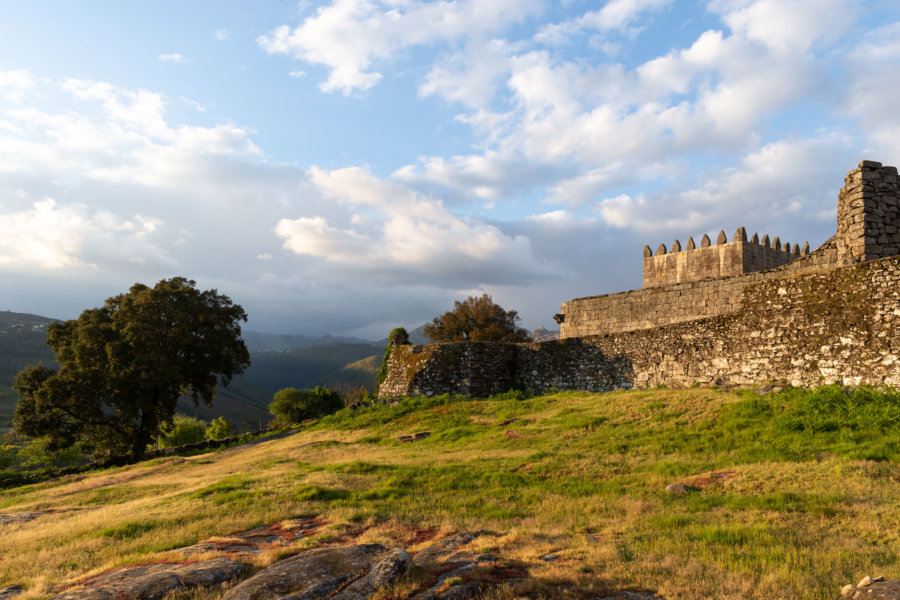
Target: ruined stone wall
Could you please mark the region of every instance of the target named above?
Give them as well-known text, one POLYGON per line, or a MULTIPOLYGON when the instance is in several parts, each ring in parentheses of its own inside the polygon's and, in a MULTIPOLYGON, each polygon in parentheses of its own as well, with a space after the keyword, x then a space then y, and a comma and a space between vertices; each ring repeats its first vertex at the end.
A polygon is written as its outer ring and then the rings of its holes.
POLYGON ((675 241, 670 251, 661 243, 655 255, 651 255, 649 246, 644 246, 643 271, 643 288, 647 288, 710 278, 726 277, 777 268, 810 253, 807 242, 801 251, 800 245, 783 244, 777 236, 772 242, 766 234, 761 241, 756 233, 748 240, 745 228, 740 226, 729 244, 723 231, 719 233, 717 245, 711 246, 708 236, 704 235, 699 248, 695 248, 693 238, 689 238, 686 249, 682 250, 679 240, 675 241))
MULTIPOLYGON (((743 288, 764 280, 780 278, 794 274, 828 270, 858 262, 900 254, 900 185, 895 167, 883 167, 877 162, 863 161, 856 170, 849 172, 839 196, 837 233, 812 253, 795 257, 795 250, 791 254, 792 261, 775 269, 738 275, 697 280, 614 294, 578 298, 562 304, 560 329, 562 338, 623 332, 694 320, 728 313, 737 309, 743 288)), ((712 249, 720 253, 719 257, 737 265, 737 245, 725 243, 720 234, 721 245, 648 258, 653 260, 690 254, 712 249)), ((759 256, 748 260, 768 260, 761 249, 759 256)), ((740 240, 742 229, 734 236, 740 240)), ((751 242, 745 246, 757 246, 751 242)))
POLYGON ((660 385, 687 386, 697 383, 748 385, 783 379, 794 385, 816 385, 828 383, 900 385, 900 256, 830 270, 759 281, 743 288, 738 309, 730 314, 638 331, 517 345, 467 343, 396 347, 391 357, 388 378, 379 390, 379 396, 446 393, 486 395, 517 385, 540 392, 552 388, 603 391, 660 385), (459 356, 477 358, 477 370, 459 356))
POLYGON ((841 264, 848 264, 900 254, 900 184, 896 167, 884 167, 878 162, 862 161, 857 169, 845 176, 845 185, 840 191, 838 203, 838 259, 841 264))

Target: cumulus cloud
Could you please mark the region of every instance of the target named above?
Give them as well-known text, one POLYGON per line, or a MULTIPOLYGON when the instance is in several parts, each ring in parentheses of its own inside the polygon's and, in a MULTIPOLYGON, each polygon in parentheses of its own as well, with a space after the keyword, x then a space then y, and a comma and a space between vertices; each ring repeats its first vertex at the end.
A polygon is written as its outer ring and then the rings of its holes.
POLYGON ((159 219, 137 215, 125 220, 110 212, 101 209, 91 213, 85 205, 77 202, 60 207, 54 199, 47 198, 36 202, 27 209, 0 214, 0 265, 20 269, 34 268, 54 270, 76 267, 98 268, 94 259, 102 259, 102 253, 108 251, 128 256, 133 262, 142 262, 152 255, 167 266, 171 266, 171 261, 148 243, 162 223, 159 219))
POLYGON ((561 23, 543 26, 534 36, 536 41, 556 44, 566 42, 574 35, 586 30, 602 32, 623 29, 629 26, 644 13, 659 10, 671 4, 673 0, 608 0, 601 9, 588 12, 575 19, 561 23))
POLYGON ((371 89, 383 77, 378 65, 390 60, 400 52, 415 46, 430 45, 460 38, 479 38, 518 22, 539 11, 542 4, 537 0, 497 0, 490 2, 475 0, 443 0, 436 2, 412 0, 400 3, 384 0, 334 0, 331 4, 318 8, 315 14, 307 18, 297 27, 282 25, 256 41, 269 54, 285 54, 311 64, 322 65, 329 69, 329 78, 319 86, 326 92, 340 91, 345 94, 371 89))
POLYGON ((298 254, 311 255, 350 271, 363 271, 384 282, 429 282, 433 284, 485 284, 547 276, 548 270, 533 256, 527 237, 506 235, 496 226, 477 219, 465 219, 452 214, 441 201, 392 182, 381 180, 362 168, 354 167, 330 171, 312 168, 309 177, 323 195, 354 211, 355 217, 340 225, 319 215, 281 220, 274 231, 284 240, 284 247, 298 254), (367 216, 361 219, 358 211, 364 211, 367 216))
POLYGON ((861 9, 860 3, 854 0, 713 0, 708 6, 719 14, 735 34, 764 45, 781 54, 790 53, 804 53, 817 42, 835 40, 853 24, 861 9))

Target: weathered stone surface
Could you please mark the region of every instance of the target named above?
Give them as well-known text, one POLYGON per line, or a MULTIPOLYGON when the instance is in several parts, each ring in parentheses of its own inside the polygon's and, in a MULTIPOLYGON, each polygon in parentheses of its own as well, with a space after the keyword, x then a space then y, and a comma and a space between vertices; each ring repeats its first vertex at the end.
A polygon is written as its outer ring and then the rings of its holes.
POLYGON ((745 241, 745 232, 736 231, 734 243, 725 243, 724 234, 720 234, 717 245, 711 247, 708 236, 704 236, 701 247, 687 252, 658 252, 656 256, 643 256, 643 290, 574 299, 562 304, 561 338, 631 331, 734 312, 739 307, 742 289, 764 280, 802 273, 827 271, 839 267, 900 254, 900 185, 894 168, 865 166, 849 173, 838 198, 837 234, 810 254, 808 242, 800 252, 796 243, 783 246, 778 237, 771 245, 767 234, 759 244, 745 241))
POLYGON ((231 589, 223 596, 223 600, 274 600, 278 599, 303 600, 361 600, 370 596, 377 590, 386 587, 408 572, 411 562, 409 555, 402 549, 389 550, 379 544, 365 544, 352 546, 314 549, 276 563, 231 589))
POLYGON ((249 565, 224 558, 192 563, 160 563, 122 568, 96 576, 80 582, 79 587, 54 596, 52 600, 159 600, 170 591, 201 586, 209 587, 235 581, 247 575, 251 569, 249 565))
POLYGON ((0 589, 0 600, 8 600, 24 592, 25 591, 23 587, 19 585, 10 585, 0 589))
POLYGON ((416 433, 398 436, 395 440, 406 443, 418 441, 425 439, 431 435, 431 431, 424 431, 416 433))
POLYGON ((842 589, 842 593, 838 600, 900 600, 900 580, 895 579, 891 580, 873 581, 869 584, 864 586, 855 586, 850 584, 842 589))
POLYGON ((276 548, 289 546, 299 539, 315 535, 326 522, 316 517, 298 517, 293 519, 286 520, 274 525, 257 528, 203 541, 188 547, 178 549, 179 553, 187 556, 212 552, 221 552, 238 555, 252 555, 276 548))
POLYGON ((379 396, 452 393, 484 396, 517 386, 538 392, 553 388, 600 392, 660 385, 688 386, 696 383, 735 386, 753 386, 779 380, 798 387, 833 383, 900 386, 900 256, 824 271, 777 279, 764 279, 743 288, 734 313, 650 329, 526 344, 456 343, 400 347, 390 356, 388 377, 379 389, 379 396))
POLYGON ((668 494, 681 496, 685 494, 690 491, 694 491, 698 489, 697 487, 683 483, 675 483, 667 486, 665 490, 668 494))

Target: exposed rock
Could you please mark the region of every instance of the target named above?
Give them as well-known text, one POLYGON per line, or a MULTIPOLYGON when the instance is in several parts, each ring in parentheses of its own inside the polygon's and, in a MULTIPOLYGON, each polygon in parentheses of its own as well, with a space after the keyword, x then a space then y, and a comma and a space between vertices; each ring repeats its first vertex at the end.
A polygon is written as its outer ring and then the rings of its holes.
POLYGON ((275 600, 283 598, 294 600, 361 600, 389 585, 408 572, 411 562, 409 555, 402 549, 389 550, 377 543, 351 546, 313 549, 291 558, 278 562, 231 589, 223 596, 223 600, 275 600))
POLYGON ((683 483, 675 483, 667 486, 665 491, 669 494, 681 496, 685 494, 690 491, 696 491, 700 489, 695 486, 689 484, 683 483))
POLYGON ((414 559, 415 564, 421 566, 430 565, 433 569, 436 563, 444 567, 435 581, 412 596, 410 600, 462 600, 474 597, 484 585, 525 578, 527 573, 518 569, 499 566, 499 558, 491 554, 462 550, 462 546, 467 545, 479 537, 487 535, 493 536, 498 534, 485 530, 470 532, 462 532, 446 538, 415 554, 414 559))
POLYGON ((551 553, 552 554, 547 554, 540 557, 539 556, 539 560, 546 562, 554 562, 560 558, 559 556, 551 553))
POLYGON ((51 600, 159 600, 170 591, 201 586, 209 587, 231 582, 246 576, 250 570, 250 565, 222 558, 192 563, 160 563, 121 568, 81 581, 77 589, 70 589, 56 596, 51 600))
POLYGON ((650 591, 638 591, 622 590, 600 596, 595 598, 595 600, 664 600, 663 598, 650 591))
POLYGON ((185 548, 177 549, 181 554, 188 555, 211 552, 223 552, 233 554, 254 555, 270 549, 289 546, 297 540, 316 534, 326 522, 314 517, 300 517, 265 527, 261 527, 201 542, 185 548))
POLYGON ((891 580, 885 580, 879 577, 873 579, 866 577, 859 583, 862 585, 854 586, 850 583, 842 589, 840 600, 900 600, 900 580, 895 579, 891 580), (869 583, 866 586, 861 584, 868 579, 869 583))
POLYGON ((23 587, 19 585, 10 585, 0 589, 0 600, 7 600, 24 592, 25 591, 23 587))
POLYGON ((395 440, 402 442, 412 442, 419 441, 428 437, 432 434, 429 430, 412 434, 398 436, 395 440))
MULTIPOLYGON (((429 547, 416 553, 413 557, 413 562, 417 565, 423 565, 453 558, 459 548, 470 543, 480 536, 496 536, 496 533, 486 530, 479 530, 471 532, 462 532, 448 537, 441 540, 429 547)), ((470 553, 473 557, 475 553, 470 553)))

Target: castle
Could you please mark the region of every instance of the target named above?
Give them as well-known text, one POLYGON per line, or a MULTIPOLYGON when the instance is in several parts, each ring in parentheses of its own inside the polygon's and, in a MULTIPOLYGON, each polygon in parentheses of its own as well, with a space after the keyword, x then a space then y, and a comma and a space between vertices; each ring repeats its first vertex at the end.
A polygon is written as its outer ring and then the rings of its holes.
POLYGON ((814 251, 753 234, 749 241, 744 228, 738 228, 730 243, 721 231, 714 246, 705 235, 698 249, 691 238, 683 251, 677 239, 669 251, 661 244, 655 254, 643 247, 643 289, 565 301, 555 318, 561 327, 561 340, 526 344, 457 343, 394 347, 379 395, 455 393, 477 395, 494 393, 515 385, 538 391, 550 388, 601 391, 634 387, 723 383, 746 386, 781 379, 798 386, 832 382, 900 385, 900 182, 896 168, 864 160, 846 178, 838 197, 837 232, 814 251))

